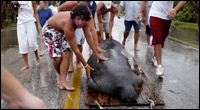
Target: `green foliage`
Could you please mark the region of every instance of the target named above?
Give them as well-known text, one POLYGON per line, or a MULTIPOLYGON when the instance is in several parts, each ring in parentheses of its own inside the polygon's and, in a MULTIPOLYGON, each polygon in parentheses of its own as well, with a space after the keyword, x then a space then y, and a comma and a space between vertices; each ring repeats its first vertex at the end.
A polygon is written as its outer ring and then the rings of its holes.
POLYGON ((187 28, 194 29, 198 30, 199 28, 198 29, 198 25, 199 24, 195 23, 181 22, 177 20, 173 20, 172 23, 173 28, 174 27, 187 28))
MULTIPOLYGON (((198 9, 199 9, 193 2, 195 1, 187 1, 187 2, 184 6, 183 8, 182 6, 182 9, 178 11, 178 12, 175 19, 180 21, 183 22, 188 22, 197 23, 198 9)), ((176 1, 175 4, 176 5, 179 3, 176 1)))
POLYGON ((6 8, 6 12, 7 12, 6 16, 7 20, 6 19, 7 23, 8 24, 15 23, 14 20, 15 22, 14 18, 15 19, 14 15, 15 17, 13 10, 12 12, 11 7, 9 3, 8 6, 6 8))

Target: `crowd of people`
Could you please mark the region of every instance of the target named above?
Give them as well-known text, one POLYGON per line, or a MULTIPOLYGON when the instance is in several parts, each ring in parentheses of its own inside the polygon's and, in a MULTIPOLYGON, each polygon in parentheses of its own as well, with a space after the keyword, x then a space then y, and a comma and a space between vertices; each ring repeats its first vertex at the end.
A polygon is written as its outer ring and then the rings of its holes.
MULTIPOLYGON (((76 56, 76 67, 79 68, 84 67, 88 78, 90 78, 90 71, 93 70, 92 65, 88 65, 82 55, 83 45, 86 40, 97 59, 97 63, 100 60, 105 61, 109 59, 99 54, 99 52, 107 52, 99 47, 99 42, 100 42, 106 39, 112 40, 112 30, 114 23, 115 14, 118 8, 118 12, 117 16, 119 19, 123 10, 125 10, 125 16, 124 23, 125 27, 123 35, 124 37, 122 43, 125 48, 126 40, 132 27, 134 28, 134 47, 135 51, 139 51, 138 43, 140 35, 141 23, 146 24, 147 44, 148 48, 151 48, 151 43, 154 47, 154 55, 152 59, 154 66, 156 66, 156 75, 160 77, 165 73, 162 64, 162 49, 164 46, 164 42, 168 35, 171 23, 177 12, 187 2, 181 1, 174 7, 174 1, 121 1, 119 7, 116 6, 112 1, 101 1, 97 2, 93 1, 79 1, 53 2, 49 7, 46 1, 40 1, 38 8, 35 1, 12 1, 13 4, 19 4, 19 8, 12 10, 18 13, 17 22, 17 34, 19 46, 19 52, 23 57, 25 65, 21 70, 23 71, 29 68, 28 59, 28 51, 29 49, 35 53, 37 63, 40 63, 40 58, 38 54, 38 48, 37 37, 39 32, 42 51, 40 55, 42 57, 45 53, 45 44, 48 50, 48 53, 53 62, 53 65, 58 74, 58 83, 60 89, 65 89, 69 91, 73 91, 76 89, 67 84, 66 79, 67 74, 69 71, 73 71, 73 51, 76 56), (153 37, 152 44, 151 41, 151 37, 153 37)), ((43 102, 30 94, 16 81, 16 85, 22 91, 30 96, 38 106, 32 106, 36 108, 46 108, 43 102)), ((3 93, 2 97, 8 101, 17 97, 10 95, 9 90, 13 89, 13 86, 6 85, 7 89, 5 91, 5 86, 1 86, 2 88, 1 93, 3 93)), ((6 78, 16 80, 2 67, 1 68, 1 85, 7 84, 5 77, 6 78), (4 75, 10 75, 7 77, 4 75)), ((17 108, 25 108, 28 106, 20 106, 13 104, 13 99, 11 104, 9 103, 10 107, 17 108)), ((20 104, 31 104, 23 102, 20 104)))

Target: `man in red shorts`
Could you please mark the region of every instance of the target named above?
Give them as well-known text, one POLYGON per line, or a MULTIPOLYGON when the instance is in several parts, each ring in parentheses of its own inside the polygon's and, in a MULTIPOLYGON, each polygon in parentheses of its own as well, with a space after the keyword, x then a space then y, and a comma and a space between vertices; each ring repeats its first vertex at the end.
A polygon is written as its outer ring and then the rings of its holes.
MULTIPOLYGON (((174 18, 176 14, 176 12, 187 2, 183 1, 180 1, 177 6, 176 5, 173 9, 174 1, 153 1, 151 9, 149 13, 150 19, 150 27, 152 31, 153 36, 153 40, 152 43, 154 46, 154 56, 152 59, 153 64, 157 67, 156 71, 156 75, 160 77, 163 76, 164 72, 163 66, 161 65, 162 49, 164 46, 164 42, 167 37, 169 33, 169 29, 171 24, 171 22, 174 18)), ((145 6, 147 2, 148 1, 145 1, 141 3, 140 8, 136 17, 137 21, 139 21, 141 13, 145 6)))

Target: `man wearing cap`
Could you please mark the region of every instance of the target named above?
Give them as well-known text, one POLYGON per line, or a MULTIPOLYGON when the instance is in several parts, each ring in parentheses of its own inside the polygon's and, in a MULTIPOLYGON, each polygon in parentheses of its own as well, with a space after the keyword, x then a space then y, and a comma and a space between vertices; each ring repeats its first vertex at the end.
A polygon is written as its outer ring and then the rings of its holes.
POLYGON ((105 33, 106 39, 112 39, 112 30, 114 21, 115 11, 116 13, 116 8, 113 2, 112 4, 112 1, 99 1, 97 7, 95 16, 94 20, 95 18, 95 24, 98 36, 98 38, 99 42, 103 40, 104 39, 103 30, 105 33))

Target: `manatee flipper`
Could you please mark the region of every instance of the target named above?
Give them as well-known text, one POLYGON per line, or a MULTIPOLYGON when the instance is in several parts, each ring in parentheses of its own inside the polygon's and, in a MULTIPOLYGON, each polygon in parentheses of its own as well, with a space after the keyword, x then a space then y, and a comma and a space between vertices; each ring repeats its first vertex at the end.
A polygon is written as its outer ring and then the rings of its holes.
POLYGON ((87 83, 89 88, 90 87, 92 90, 100 91, 100 87, 96 84, 98 83, 94 83, 96 82, 91 78, 88 78, 87 82, 88 81, 87 83))

